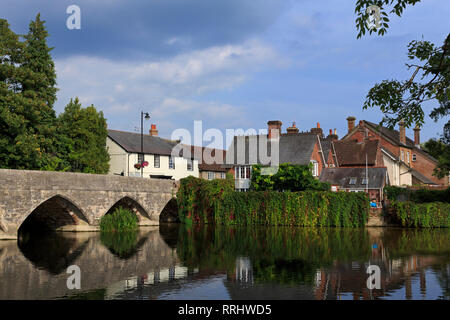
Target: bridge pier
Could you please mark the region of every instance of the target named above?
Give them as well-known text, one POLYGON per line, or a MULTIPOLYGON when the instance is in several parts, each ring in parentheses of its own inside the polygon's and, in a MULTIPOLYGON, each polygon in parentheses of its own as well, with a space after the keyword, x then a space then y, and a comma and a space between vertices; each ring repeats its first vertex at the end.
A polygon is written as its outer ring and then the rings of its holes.
POLYGON ((0 233, 0 239, 16 239, 19 228, 31 226, 31 222, 42 227, 60 231, 80 232, 85 231, 99 231, 98 227, 101 217, 119 206, 123 206, 132 210, 137 215, 140 226, 155 226, 159 225, 160 214, 176 193, 178 185, 174 180, 168 180, 102 175, 39 171, 0 169, 0 233))

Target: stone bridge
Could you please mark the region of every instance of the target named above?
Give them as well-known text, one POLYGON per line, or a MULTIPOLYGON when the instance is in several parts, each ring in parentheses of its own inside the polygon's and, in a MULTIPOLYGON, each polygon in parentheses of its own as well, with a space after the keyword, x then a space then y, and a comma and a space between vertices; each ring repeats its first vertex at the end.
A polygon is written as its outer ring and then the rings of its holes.
POLYGON ((18 170, 0 169, 0 239, 16 239, 19 228, 31 227, 46 228, 62 231, 93 231, 98 230, 98 225, 102 216, 110 212, 119 206, 129 208, 137 215, 140 226, 159 225, 161 213, 174 205, 168 205, 175 196, 178 184, 174 180, 148 179, 108 175, 18 170))

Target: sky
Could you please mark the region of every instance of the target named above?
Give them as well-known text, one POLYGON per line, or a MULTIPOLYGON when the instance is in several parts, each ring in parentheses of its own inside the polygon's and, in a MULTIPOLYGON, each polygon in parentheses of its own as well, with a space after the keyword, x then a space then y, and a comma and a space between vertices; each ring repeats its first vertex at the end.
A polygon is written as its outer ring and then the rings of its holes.
MULTIPOLYGON (((147 133, 151 123, 156 124, 160 136, 170 138, 175 129, 184 128, 193 132, 194 120, 201 120, 203 129, 216 128, 225 133, 226 129, 266 129, 268 120, 282 120, 283 131, 295 121, 301 131, 308 130, 319 122, 325 133, 335 128, 340 138, 346 134, 348 115, 378 123, 383 115, 378 109, 362 110, 369 88, 385 79, 410 79, 411 73, 405 66, 407 59, 407 46, 410 41, 424 39, 441 45, 450 29, 450 2, 446 0, 424 0, 412 7, 407 7, 402 17, 390 16, 390 26, 385 36, 370 35, 357 40, 354 8, 356 0, 183 0, 0 0, 0 17, 8 20, 13 31, 19 34, 26 34, 29 22, 40 12, 50 35, 48 40, 56 66, 58 87, 58 99, 54 109, 60 114, 71 98, 78 97, 85 107, 92 104, 104 113, 110 129, 140 132, 140 111, 150 112, 151 119, 144 124, 147 133), (68 6, 77 4, 81 11, 81 29, 69 30, 66 25, 68 6)), ((427 117, 420 136, 422 141, 439 136, 447 119, 436 122, 427 117)), ((423 107, 428 116, 434 105, 429 103, 423 107)), ((413 129, 409 128, 406 134, 413 139, 413 129)))

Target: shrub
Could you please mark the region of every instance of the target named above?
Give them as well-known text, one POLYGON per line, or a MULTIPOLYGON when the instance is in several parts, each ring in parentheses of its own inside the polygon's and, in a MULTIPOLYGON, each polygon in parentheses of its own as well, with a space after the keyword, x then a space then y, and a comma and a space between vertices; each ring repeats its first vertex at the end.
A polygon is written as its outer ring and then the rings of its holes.
POLYGON ((402 226, 407 227, 450 227, 450 205, 447 203, 438 202, 424 203, 416 203, 409 201, 404 202, 392 201, 391 208, 394 216, 402 226))
POLYGON ((100 224, 100 230, 103 232, 113 232, 132 231, 138 229, 138 220, 135 214, 131 211, 127 209, 121 207, 117 207, 112 213, 104 215, 101 219, 100 224))
POLYGON ((415 189, 406 188, 394 186, 388 186, 384 188, 385 197, 392 201, 406 200, 418 203, 441 202, 450 203, 450 187, 444 190, 435 190, 423 189, 425 188, 415 190, 415 189))
POLYGON ((260 165, 253 165, 252 170, 251 185, 251 189, 255 191, 265 191, 269 190, 286 191, 304 191, 308 190, 325 191, 330 191, 330 184, 325 182, 321 182, 312 175, 312 165, 292 165, 288 163, 284 163, 279 166, 276 173, 272 175, 262 175, 261 172, 263 167, 260 165))

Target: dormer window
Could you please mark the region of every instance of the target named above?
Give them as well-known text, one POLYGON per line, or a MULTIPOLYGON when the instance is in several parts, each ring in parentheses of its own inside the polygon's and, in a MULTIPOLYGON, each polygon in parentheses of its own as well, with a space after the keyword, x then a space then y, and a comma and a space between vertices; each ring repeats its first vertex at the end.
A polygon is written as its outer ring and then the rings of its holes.
POLYGON ((355 185, 357 180, 357 178, 355 177, 351 177, 349 181, 350 186, 351 185, 355 185))

